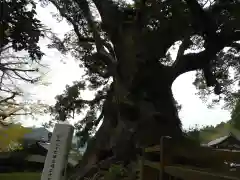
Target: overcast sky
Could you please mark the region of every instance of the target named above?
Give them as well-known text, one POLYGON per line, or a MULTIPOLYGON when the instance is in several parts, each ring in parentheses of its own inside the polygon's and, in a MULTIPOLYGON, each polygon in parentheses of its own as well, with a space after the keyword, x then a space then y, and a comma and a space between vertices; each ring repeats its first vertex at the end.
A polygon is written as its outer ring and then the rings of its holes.
MULTIPOLYGON (((208 109, 204 103, 195 95, 197 91, 192 84, 194 80, 194 72, 190 72, 180 76, 173 84, 173 91, 175 99, 182 105, 182 109, 180 113, 180 117, 185 128, 196 124, 203 125, 215 125, 223 121, 226 121, 230 119, 230 115, 228 111, 220 109, 222 107, 217 107, 213 109, 208 109)), ((65 57, 56 50, 52 49, 48 49, 46 46, 48 42, 47 40, 41 40, 40 44, 42 49, 46 55, 43 59, 43 63, 48 64, 49 66, 49 72, 47 76, 46 75, 46 80, 52 84, 47 87, 35 86, 36 87, 31 86, 30 92, 35 94, 36 99, 44 100, 45 102, 50 104, 54 104, 55 100, 55 96, 61 93, 64 89, 67 84, 71 84, 72 81, 80 79, 83 72, 78 66, 78 63, 74 59, 69 56, 65 57)), ((56 33, 62 38, 64 33, 72 28, 64 21, 59 23, 54 19, 53 19, 51 14, 52 12, 56 13, 57 11, 53 6, 49 5, 46 9, 38 6, 37 10, 39 19, 48 27, 52 29, 52 31, 56 33)), ((27 125, 40 125, 44 121, 49 119, 48 115, 37 122, 30 119, 23 121, 27 125)), ((89 99, 92 97, 90 93, 86 93, 85 97, 89 99)))

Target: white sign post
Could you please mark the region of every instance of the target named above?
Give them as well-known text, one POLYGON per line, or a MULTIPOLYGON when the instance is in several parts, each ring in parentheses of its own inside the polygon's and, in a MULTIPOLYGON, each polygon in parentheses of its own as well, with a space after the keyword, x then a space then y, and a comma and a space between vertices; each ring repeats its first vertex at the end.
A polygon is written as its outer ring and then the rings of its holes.
POLYGON ((51 138, 50 145, 45 161, 44 168, 42 173, 41 180, 65 180, 66 176, 66 169, 68 161, 68 156, 71 146, 74 129, 72 125, 64 123, 60 124, 56 124, 51 138))

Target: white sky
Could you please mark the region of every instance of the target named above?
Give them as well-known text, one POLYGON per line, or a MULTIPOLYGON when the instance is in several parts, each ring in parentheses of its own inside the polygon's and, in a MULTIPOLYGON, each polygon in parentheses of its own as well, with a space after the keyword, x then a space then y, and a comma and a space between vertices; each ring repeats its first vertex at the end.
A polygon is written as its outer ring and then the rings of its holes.
MULTIPOLYGON (((194 72, 190 72, 180 76, 173 84, 173 90, 174 96, 178 102, 182 105, 182 109, 180 113, 180 117, 185 128, 196 124, 203 125, 215 125, 223 121, 226 121, 230 119, 230 115, 228 111, 223 110, 219 107, 212 109, 208 109, 206 106, 195 94, 197 91, 192 84, 194 80, 194 72)), ((64 90, 65 86, 75 80, 79 80, 83 71, 78 67, 78 63, 72 58, 70 56, 66 57, 62 56, 57 50, 51 49, 46 48, 48 41, 43 39, 40 43, 42 49, 46 55, 43 59, 43 63, 48 64, 50 69, 50 71, 46 77, 46 80, 52 84, 46 87, 36 86, 27 87, 25 88, 30 89, 30 93, 34 93, 36 99, 44 100, 45 102, 50 104, 54 104, 55 100, 55 96, 59 94, 64 90), (60 62, 64 61, 65 63, 60 62)), ((64 33, 72 28, 64 21, 59 23, 54 19, 52 17, 51 12, 57 12, 55 8, 51 4, 46 8, 41 8, 39 5, 37 9, 39 19, 48 27, 52 29, 52 31, 56 33, 62 37, 64 33)), ((30 119, 25 119, 24 122, 25 125, 34 125, 38 126, 44 121, 49 120, 49 116, 40 118, 42 119, 36 122, 30 119)), ((86 98, 91 98, 91 94, 86 92, 86 98)))

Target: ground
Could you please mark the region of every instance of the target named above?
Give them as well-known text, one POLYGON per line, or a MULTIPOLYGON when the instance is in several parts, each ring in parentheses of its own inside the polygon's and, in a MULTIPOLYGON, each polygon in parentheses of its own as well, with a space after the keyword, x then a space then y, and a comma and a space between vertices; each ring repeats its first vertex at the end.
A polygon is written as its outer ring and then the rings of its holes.
POLYGON ((4 174, 0 174, 0 179, 3 180, 16 180, 14 179, 23 180, 40 180, 41 178, 41 173, 2 173, 4 174))

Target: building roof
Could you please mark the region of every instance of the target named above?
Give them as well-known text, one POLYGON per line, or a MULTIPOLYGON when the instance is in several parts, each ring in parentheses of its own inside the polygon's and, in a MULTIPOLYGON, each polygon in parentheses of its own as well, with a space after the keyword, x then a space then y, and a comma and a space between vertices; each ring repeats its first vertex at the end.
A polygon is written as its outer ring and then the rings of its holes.
POLYGON ((222 142, 228 138, 230 136, 228 135, 229 136, 224 136, 211 141, 206 145, 208 146, 213 146, 222 142))
POLYGON ((31 132, 28 133, 24 135, 24 139, 30 140, 41 141, 48 141, 49 135, 50 132, 46 129, 42 127, 38 128, 31 128, 31 132))
MULTIPOLYGON (((49 140, 49 133, 52 133, 46 129, 47 128, 41 127, 39 128, 31 128, 31 132, 28 133, 24 135, 23 140, 27 141, 28 142, 33 144, 37 142, 48 142, 49 140)), ((79 151, 83 153, 84 152, 85 152, 87 146, 87 142, 84 146, 85 147, 79 147, 79 137, 73 136, 72 141, 72 143, 76 145, 77 146, 79 151)))
POLYGON ((221 143, 230 137, 234 137, 236 139, 240 141, 240 138, 235 135, 236 134, 230 133, 226 136, 223 136, 214 140, 210 141, 207 145, 208 146, 213 146, 221 143))
MULTIPOLYGON (((20 153, 23 152, 22 150, 18 152, 19 151, 7 152, 1 152, 0 155, 0 160, 7 159, 14 157, 20 157, 26 160, 26 161, 33 162, 44 163, 45 161, 46 155, 48 151, 49 145, 49 143, 37 142, 33 148, 33 144, 31 147, 30 146, 28 152, 23 154, 24 153, 20 153), (36 152, 37 151, 39 152, 36 152)), ((69 164, 74 167, 75 166, 78 164, 78 160, 76 160, 71 157, 71 153, 69 153, 68 161, 68 165, 69 164)))

